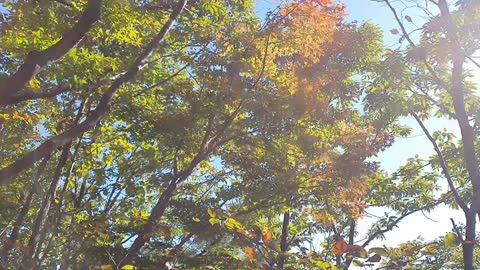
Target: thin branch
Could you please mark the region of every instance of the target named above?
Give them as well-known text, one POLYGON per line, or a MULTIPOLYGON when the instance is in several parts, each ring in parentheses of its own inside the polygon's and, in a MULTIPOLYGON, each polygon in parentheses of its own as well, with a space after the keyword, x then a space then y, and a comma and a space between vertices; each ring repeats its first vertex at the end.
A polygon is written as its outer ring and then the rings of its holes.
POLYGON ((448 183, 450 189, 454 196, 456 202, 462 209, 467 214, 470 210, 466 203, 461 197, 458 192, 450 175, 448 166, 439 147, 434 138, 433 138, 421 119, 418 116, 415 112, 410 112, 415 119, 425 134, 432 144, 437 155, 439 159, 442 170, 448 183))
MULTIPOLYGON (((394 16, 400 28, 403 35, 408 42, 412 48, 417 48, 416 44, 413 41, 407 31, 402 21, 398 15, 395 9, 391 4, 389 0, 383 0, 387 5, 390 9, 394 16)), ((433 77, 435 79, 436 83, 443 87, 444 89, 448 89, 447 84, 444 83, 436 73, 432 67, 426 60, 427 59, 423 58, 423 61, 427 69, 433 77)))

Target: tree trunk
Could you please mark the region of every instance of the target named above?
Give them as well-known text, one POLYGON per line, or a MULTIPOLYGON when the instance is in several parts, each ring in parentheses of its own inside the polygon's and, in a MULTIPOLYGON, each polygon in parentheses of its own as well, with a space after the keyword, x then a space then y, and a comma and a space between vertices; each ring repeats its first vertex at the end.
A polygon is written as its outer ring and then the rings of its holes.
POLYGON ((466 213, 466 227, 465 240, 462 247, 463 249, 463 253, 464 269, 467 270, 475 270, 474 261, 474 248, 476 237, 475 231, 476 225, 476 213, 466 213))
POLYGON ((290 211, 289 213, 288 211, 284 213, 283 220, 282 232, 281 236, 280 247, 281 253, 280 253, 277 266, 278 266, 278 269, 283 269, 286 257, 286 253, 288 250, 288 241, 287 243, 289 231, 290 215, 290 211))

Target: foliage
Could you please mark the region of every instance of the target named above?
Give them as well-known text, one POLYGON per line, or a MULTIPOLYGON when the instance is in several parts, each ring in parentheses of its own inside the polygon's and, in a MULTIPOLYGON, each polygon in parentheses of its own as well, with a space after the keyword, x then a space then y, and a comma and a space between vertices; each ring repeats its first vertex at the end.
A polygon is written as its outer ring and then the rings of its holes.
MULTIPOLYGON (((261 18, 257 16, 253 1, 208 0, 155 1, 111 0, 33 1, 5 1, 1 25, 0 143, 1 239, 0 264, 9 269, 152 269, 156 267, 191 269, 343 269, 353 264, 364 266, 397 263, 404 259, 402 248, 366 247, 375 239, 380 238, 407 216, 418 211, 428 211, 442 202, 453 203, 451 193, 436 196, 442 160, 413 158, 392 175, 386 174, 372 158, 393 144, 396 136, 407 136, 411 130, 396 120, 414 111, 424 119, 432 112, 448 116, 449 96, 438 91, 440 109, 433 111, 425 94, 406 94, 409 90, 435 85, 415 55, 420 54, 415 47, 397 51, 383 50, 380 31, 374 25, 345 22, 345 5, 329 0, 285 1, 261 18), (355 242, 357 226, 368 207, 386 207, 394 212, 378 219, 364 243, 355 242), (416 76, 408 79, 401 73, 414 70, 416 76), (313 247, 318 238, 324 241, 320 249, 313 247)), ((433 134, 451 167, 462 160, 462 148, 447 131, 433 134)), ((406 243, 419 248, 432 264, 426 247, 456 249, 457 238, 447 235, 444 240, 421 247, 421 243, 406 243)), ((421 47, 429 51, 444 40, 429 23, 421 47)), ((442 77, 446 77, 447 61, 438 54, 431 59, 442 77)), ((455 184, 462 183, 466 172, 461 168, 450 171, 455 184)), ((440 261, 458 260, 443 252, 434 259, 440 261)), ((471 112, 478 102, 472 95, 466 106, 471 112)), ((474 30, 465 43, 474 43, 474 30)), ((458 191, 465 197, 469 194, 467 189, 458 191)), ((476 25, 467 23, 464 27, 470 29, 476 25)))

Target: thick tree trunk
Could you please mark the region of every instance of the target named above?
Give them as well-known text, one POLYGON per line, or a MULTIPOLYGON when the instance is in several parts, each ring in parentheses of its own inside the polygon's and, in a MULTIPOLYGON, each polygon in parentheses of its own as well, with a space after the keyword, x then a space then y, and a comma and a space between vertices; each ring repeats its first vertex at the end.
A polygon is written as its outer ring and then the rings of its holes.
POLYGON ((463 253, 464 269, 467 270, 474 270, 476 269, 474 263, 474 249, 476 237, 475 229, 476 227, 476 213, 467 213, 466 216, 466 229, 465 240, 462 247, 463 247, 463 253))

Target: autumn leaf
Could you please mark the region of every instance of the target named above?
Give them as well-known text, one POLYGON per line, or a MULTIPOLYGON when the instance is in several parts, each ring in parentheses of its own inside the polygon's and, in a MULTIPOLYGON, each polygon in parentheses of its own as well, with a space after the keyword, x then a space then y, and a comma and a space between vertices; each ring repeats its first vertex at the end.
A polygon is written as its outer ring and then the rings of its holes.
POLYGON ((367 256, 367 251, 362 246, 356 245, 352 245, 348 247, 349 254, 350 252, 354 257, 366 258, 367 256))
POLYGON ((272 241, 273 235, 272 230, 269 228, 267 228, 264 233, 263 236, 263 242, 268 243, 270 243, 272 241))
POLYGON ((380 262, 381 260, 381 256, 378 254, 374 254, 374 255, 370 257, 367 261, 367 262, 371 262, 375 263, 376 262, 380 262))
POLYGON ((146 242, 148 242, 150 240, 151 236, 150 234, 145 234, 142 236, 142 240, 146 242))
POLYGON ((341 256, 348 251, 349 247, 347 243, 345 241, 341 240, 338 240, 334 245, 332 249, 332 252, 337 256, 341 256))
POLYGON ((398 35, 399 34, 399 30, 397 29, 392 29, 391 28, 390 33, 394 35, 398 35))
POLYGON ((162 226, 162 232, 168 240, 169 239, 172 237, 171 230, 169 226, 162 226))
POLYGON ((246 247, 245 249, 245 253, 248 258, 252 260, 255 260, 255 256, 256 257, 254 249, 251 247, 246 247))

